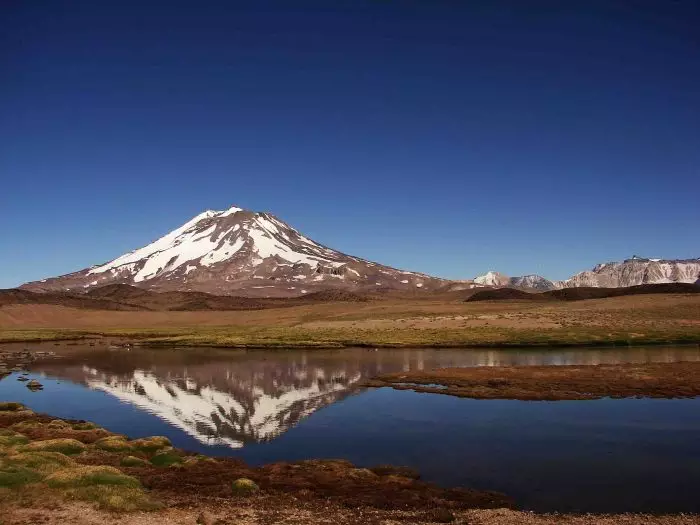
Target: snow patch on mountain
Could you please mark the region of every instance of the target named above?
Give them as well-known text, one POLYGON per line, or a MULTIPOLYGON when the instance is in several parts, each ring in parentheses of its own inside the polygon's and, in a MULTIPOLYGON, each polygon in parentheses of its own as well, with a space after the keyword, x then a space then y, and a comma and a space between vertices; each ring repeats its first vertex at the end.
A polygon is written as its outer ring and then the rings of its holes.
POLYGON ((510 283, 510 279, 505 275, 495 271, 489 271, 485 274, 477 277, 474 280, 475 283, 488 286, 508 286, 510 283))
POLYGON ((414 286, 428 290, 442 286, 446 281, 421 274, 397 270, 339 252, 315 242, 271 214, 252 212, 235 206, 223 211, 207 210, 152 243, 102 264, 81 271, 40 282, 28 283, 22 287, 33 291, 79 290, 116 283, 135 285, 157 290, 183 290, 235 295, 274 296, 300 295, 287 285, 301 279, 313 286, 308 291, 339 287, 350 290, 369 289, 370 283, 378 282, 388 289, 400 289, 406 280, 414 286), (267 286, 253 285, 253 279, 270 279, 267 286))
POLYGON ((700 258, 696 259, 670 260, 644 258, 635 255, 630 259, 620 262, 610 262, 596 265, 592 270, 581 272, 560 283, 565 287, 625 287, 648 284, 681 283, 696 283, 700 277, 700 258))
POLYGON ((544 291, 568 287, 606 287, 610 288, 635 286, 649 284, 684 283, 696 283, 700 281, 700 259, 667 260, 663 259, 650 259, 636 255, 619 263, 614 261, 598 264, 591 270, 581 272, 564 281, 552 281, 538 275, 528 275, 517 277, 508 277, 497 272, 491 271, 474 279, 475 283, 487 286, 511 287, 544 291))

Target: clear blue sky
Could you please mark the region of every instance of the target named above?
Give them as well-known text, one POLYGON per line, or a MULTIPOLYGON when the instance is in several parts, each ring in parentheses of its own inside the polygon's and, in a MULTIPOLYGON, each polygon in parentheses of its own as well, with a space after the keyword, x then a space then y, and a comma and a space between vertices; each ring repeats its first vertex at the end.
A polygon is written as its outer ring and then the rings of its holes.
POLYGON ((318 241, 343 251, 394 266, 452 278, 469 278, 493 268, 511 275, 537 273, 560 279, 599 262, 639 255, 654 257, 698 257, 700 250, 700 4, 696 1, 533 1, 354 0, 211 2, 205 1, 51 0, 4 3, 0 20, 0 221, 0 288, 84 268, 146 244, 204 210, 237 206, 274 213, 318 241))

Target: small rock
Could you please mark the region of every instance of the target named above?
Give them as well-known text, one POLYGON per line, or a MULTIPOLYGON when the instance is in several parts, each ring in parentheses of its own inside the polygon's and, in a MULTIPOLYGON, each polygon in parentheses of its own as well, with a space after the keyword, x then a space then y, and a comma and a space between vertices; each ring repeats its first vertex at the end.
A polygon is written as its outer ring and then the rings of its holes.
POLYGON ((43 390, 43 385, 37 381, 33 379, 26 384, 26 387, 34 391, 39 390, 43 390))
POLYGON ((19 381, 23 381, 21 382, 28 381, 29 381, 29 378, 24 376, 21 376, 16 379, 19 381))

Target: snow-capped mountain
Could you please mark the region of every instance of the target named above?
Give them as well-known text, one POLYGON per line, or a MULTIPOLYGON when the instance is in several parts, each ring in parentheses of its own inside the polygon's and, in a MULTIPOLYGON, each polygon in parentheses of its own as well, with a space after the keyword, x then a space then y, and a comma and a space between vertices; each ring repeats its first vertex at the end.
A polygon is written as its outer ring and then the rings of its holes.
POLYGON ((578 273, 569 279, 561 282, 561 287, 626 287, 645 284, 680 283, 697 283, 700 279, 700 258, 679 260, 651 259, 635 256, 622 262, 609 262, 596 265, 592 270, 578 273))
POLYGON ((530 275, 515 277, 509 277, 501 273, 493 271, 490 271, 485 274, 475 278, 473 282, 487 286, 524 288, 541 291, 545 291, 554 289, 558 287, 555 283, 545 278, 538 275, 530 275))
POLYGON ((150 244, 105 263, 63 276, 25 284, 22 288, 37 291, 84 291, 109 284, 123 283, 159 291, 199 291, 220 294, 279 297, 301 295, 322 289, 339 288, 353 291, 406 290, 430 290, 442 285, 445 281, 418 273, 398 270, 339 252, 315 242, 271 214, 254 212, 234 207, 223 211, 205 211, 171 232, 150 244))
POLYGON ((510 278, 507 276, 501 273, 493 271, 489 271, 485 274, 477 277, 474 280, 475 283, 488 286, 499 286, 501 287, 510 285, 510 278))
POLYGON ((512 277, 510 280, 510 286, 517 288, 530 289, 541 291, 547 291, 559 288, 560 286, 555 282, 535 274, 516 277, 512 277))
POLYGON ((504 287, 510 287, 543 291, 572 287, 599 287, 610 288, 627 287, 648 284, 681 283, 700 283, 700 259, 684 259, 672 260, 643 258, 638 256, 634 256, 622 262, 609 262, 596 265, 592 270, 581 272, 566 280, 560 281, 552 281, 538 275, 529 275, 517 277, 509 277, 503 274, 492 271, 475 278, 474 282, 487 286, 504 287))

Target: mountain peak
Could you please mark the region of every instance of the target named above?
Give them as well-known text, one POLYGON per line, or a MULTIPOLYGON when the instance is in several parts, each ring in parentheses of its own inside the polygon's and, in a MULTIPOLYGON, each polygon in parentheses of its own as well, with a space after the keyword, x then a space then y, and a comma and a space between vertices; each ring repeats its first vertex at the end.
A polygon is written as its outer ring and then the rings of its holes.
POLYGON ((24 285, 25 289, 37 291, 81 291, 109 284, 128 284, 158 290, 199 291, 222 294, 261 296, 295 296, 330 288, 338 288, 359 291, 397 289, 434 289, 444 281, 421 274, 394 269, 334 250, 312 240, 270 213, 249 211, 233 206, 225 211, 206 210, 172 231, 147 245, 104 263, 64 276, 24 285))
POLYGON ((503 274, 495 271, 490 270, 486 274, 476 277, 474 280, 475 283, 490 286, 508 286, 510 283, 510 278, 503 274))

